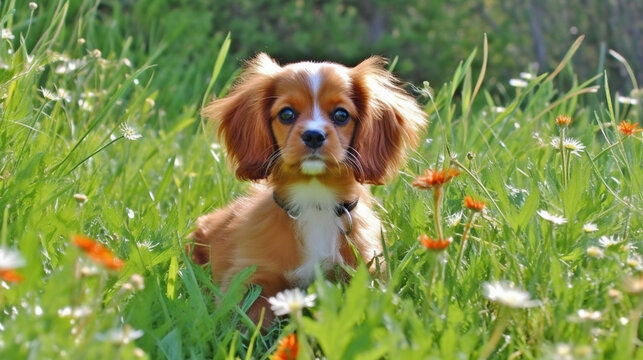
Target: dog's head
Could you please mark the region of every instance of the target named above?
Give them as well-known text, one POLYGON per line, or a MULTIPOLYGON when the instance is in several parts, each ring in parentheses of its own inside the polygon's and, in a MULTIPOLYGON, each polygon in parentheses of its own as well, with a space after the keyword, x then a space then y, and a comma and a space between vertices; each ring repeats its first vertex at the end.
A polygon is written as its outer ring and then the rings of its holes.
POLYGON ((352 68, 333 63, 302 62, 281 66, 265 54, 260 54, 247 64, 240 78, 227 97, 215 100, 203 110, 203 116, 219 121, 219 134, 224 140, 229 156, 236 167, 237 178, 255 180, 266 178, 275 170, 309 176, 318 176, 341 169, 349 169, 358 182, 380 184, 395 174, 404 161, 406 148, 417 146, 418 133, 425 125, 425 115, 413 98, 400 88, 396 80, 384 67, 386 63, 382 58, 372 57, 352 68))

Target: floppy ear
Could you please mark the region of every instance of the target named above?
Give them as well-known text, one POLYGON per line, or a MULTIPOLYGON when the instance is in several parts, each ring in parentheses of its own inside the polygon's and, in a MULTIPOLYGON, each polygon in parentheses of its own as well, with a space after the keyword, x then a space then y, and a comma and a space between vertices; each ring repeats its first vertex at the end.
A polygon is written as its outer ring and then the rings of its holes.
POLYGON ((361 166, 355 173, 358 181, 374 184, 382 184, 388 179, 394 176, 405 161, 407 148, 416 147, 419 140, 419 133, 426 127, 426 115, 420 108, 413 97, 407 94, 400 86, 396 78, 385 69, 386 60, 379 57, 371 57, 350 70, 353 83, 353 100, 356 104, 360 112, 352 147, 361 166))
POLYGON ((269 159, 274 150, 274 142, 270 126, 269 109, 271 104, 273 79, 274 75, 281 71, 281 67, 272 59, 265 54, 261 53, 247 63, 239 79, 226 97, 214 100, 202 110, 202 115, 206 118, 216 120, 219 126, 218 131, 219 138, 223 139, 230 159, 236 170, 236 176, 242 180, 256 180, 266 178, 270 172, 269 159))

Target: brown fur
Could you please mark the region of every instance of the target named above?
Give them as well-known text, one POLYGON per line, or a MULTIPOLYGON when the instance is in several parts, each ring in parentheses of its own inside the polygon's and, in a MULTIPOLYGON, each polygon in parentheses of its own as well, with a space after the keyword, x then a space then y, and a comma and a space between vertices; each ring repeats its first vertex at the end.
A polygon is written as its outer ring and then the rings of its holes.
MULTIPOLYGON (((337 203, 360 199, 357 207, 351 212, 353 223, 350 241, 365 262, 369 262, 381 252, 379 220, 372 209, 372 199, 366 183, 380 184, 393 177, 404 161, 406 148, 417 145, 419 132, 425 125, 425 116, 413 99, 402 90, 393 76, 384 69, 385 61, 374 56, 351 69, 334 63, 299 63, 281 67, 266 55, 261 54, 248 63, 242 76, 226 98, 215 100, 203 110, 203 115, 218 122, 219 130, 238 178, 244 180, 267 179, 267 186, 255 189, 250 195, 239 199, 228 206, 198 219, 197 228, 192 235, 195 242, 191 257, 199 264, 210 262, 214 280, 225 290, 233 276, 245 267, 256 266, 256 270, 248 282, 262 287, 261 296, 250 309, 249 316, 257 321, 262 308, 268 307, 267 298, 294 285, 287 276, 306 261, 304 234, 300 234, 295 222, 273 199, 273 192, 287 202, 291 201, 293 185, 317 183, 332 194, 337 203), (314 115, 314 102, 324 120, 323 129, 327 136, 323 146, 318 151, 325 164, 324 172, 311 175, 302 170, 302 163, 312 151, 300 139, 314 115), (339 106, 346 109, 352 118, 348 124, 340 126, 330 121, 330 113, 339 106), (298 117, 294 124, 282 124, 276 115, 285 107, 297 109, 298 117), (310 77, 314 71, 321 80, 316 93, 311 87, 310 77)), ((354 267, 357 263, 347 237, 336 229, 329 229, 329 240, 338 235, 338 251, 345 265, 354 267)), ((272 319, 272 311, 266 311, 268 324, 272 319)))

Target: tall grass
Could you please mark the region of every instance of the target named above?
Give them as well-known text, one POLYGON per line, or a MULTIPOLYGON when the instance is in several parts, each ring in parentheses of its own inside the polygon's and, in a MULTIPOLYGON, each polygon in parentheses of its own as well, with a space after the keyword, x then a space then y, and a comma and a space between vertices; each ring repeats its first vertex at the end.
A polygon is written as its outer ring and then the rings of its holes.
MULTIPOLYGON (((473 69, 474 60, 486 65, 487 45, 459 64, 449 83, 416 89, 431 121, 424 142, 395 182, 373 189, 379 201, 386 247, 388 282, 373 279, 363 267, 357 269, 350 284, 335 284, 319 278, 308 290, 318 298, 297 329, 313 355, 330 359, 405 358, 640 358, 641 270, 643 151, 640 131, 627 136, 617 130, 620 122, 641 120, 641 108, 610 92, 606 75, 579 80, 572 69, 572 57, 581 44, 580 38, 552 72, 526 75, 518 87, 485 88, 485 68, 473 69), (462 173, 443 187, 442 231, 454 241, 442 252, 427 251, 417 240, 420 234, 435 234, 432 193, 410 185, 425 168, 455 167, 462 173), (483 283, 511 282, 539 305, 516 309, 483 293, 483 283), (485 201, 487 205, 468 231, 467 247, 461 251, 463 233, 474 213, 462 206, 466 194, 485 201), (578 140, 585 149, 552 146, 552 138, 578 140), (573 121, 564 130, 554 122, 559 113, 569 115, 573 121), (541 216, 543 210, 567 220, 562 225, 541 216)), ((176 72, 199 73, 204 82, 194 85, 208 93, 214 84, 224 90, 231 74, 220 72, 228 44, 208 66, 194 69, 153 66, 158 56, 181 58, 190 54, 132 51, 127 38, 109 31, 95 2, 68 3, 31 10, 27 2, 2 2, 0 54, 0 247, 20 252, 25 265, 14 269, 22 280, 0 282, 0 358, 266 358, 296 325, 289 317, 260 334, 243 312, 259 293, 253 288, 244 298, 243 282, 253 269, 241 273, 225 295, 211 281, 209 272, 192 264, 182 251, 194 221, 200 215, 228 202, 244 190, 225 165, 224 152, 197 114, 205 94, 182 93, 176 72), (119 271, 98 264, 71 241, 74 234, 89 235, 126 262, 119 271), (77 18, 68 18, 70 5, 81 9, 77 18)), ((125 15, 114 12, 115 22, 125 15)))

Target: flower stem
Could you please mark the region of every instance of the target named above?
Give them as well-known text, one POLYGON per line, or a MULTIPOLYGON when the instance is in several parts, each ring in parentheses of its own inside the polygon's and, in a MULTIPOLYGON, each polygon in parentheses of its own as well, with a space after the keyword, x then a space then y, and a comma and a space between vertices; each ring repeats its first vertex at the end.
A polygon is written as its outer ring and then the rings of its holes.
POLYGON ((508 324, 509 317, 506 313, 506 308, 500 308, 497 321, 488 343, 482 351, 479 357, 480 360, 486 360, 492 354, 496 347, 502 335, 508 324))
POLYGON ((465 226, 461 239, 461 245, 458 252, 457 259, 456 263, 454 264, 458 267, 460 267, 464 251, 466 247, 467 243, 466 243, 468 235, 475 219, 477 215, 477 212, 473 212, 469 220, 465 226))
POLYGON ((563 176, 563 188, 565 189, 567 188, 568 176, 568 169, 567 167, 568 163, 566 158, 567 158, 566 150, 564 146, 564 141, 565 129, 564 127, 560 129, 560 135, 559 148, 561 155, 561 160, 563 176))
POLYGON ((434 188, 434 218, 436 227, 437 237, 438 240, 442 240, 444 239, 441 226, 440 217, 440 209, 442 198, 442 186, 438 186, 434 188))
POLYGON ((102 146, 88 156, 86 157, 78 163, 71 169, 64 175, 69 175, 70 173, 89 159, 101 151, 117 141, 123 138, 125 136, 120 136, 106 144, 102 146))

